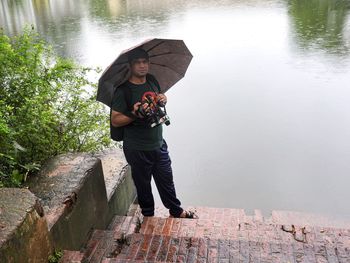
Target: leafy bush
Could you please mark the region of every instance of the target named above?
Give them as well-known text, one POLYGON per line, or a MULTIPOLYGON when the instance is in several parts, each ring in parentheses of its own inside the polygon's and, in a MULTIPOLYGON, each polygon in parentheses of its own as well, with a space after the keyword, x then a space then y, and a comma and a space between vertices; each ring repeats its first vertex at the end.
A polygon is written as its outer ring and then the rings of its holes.
POLYGON ((61 153, 81 151, 95 151, 110 144, 108 125, 108 117, 102 105, 95 101, 96 85, 88 80, 87 74, 94 70, 76 65, 73 61, 56 56, 49 45, 32 29, 26 28, 21 35, 10 38, 0 31, 0 186, 19 186, 28 176, 38 169, 45 160, 61 153))
POLYGON ((57 263, 59 262, 63 255, 63 254, 62 250, 55 250, 52 255, 50 255, 48 259, 48 263, 57 263))

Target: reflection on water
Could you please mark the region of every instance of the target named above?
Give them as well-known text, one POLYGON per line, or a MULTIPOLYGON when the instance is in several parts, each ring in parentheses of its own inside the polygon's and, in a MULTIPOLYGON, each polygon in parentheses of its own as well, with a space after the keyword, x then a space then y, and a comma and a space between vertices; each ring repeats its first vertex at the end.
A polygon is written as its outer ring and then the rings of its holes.
POLYGON ((64 0, 60 1, 54 0, 1 0, 0 25, 11 35, 18 34, 26 24, 32 24, 39 32, 43 33, 50 42, 56 45, 62 55, 74 56, 74 50, 70 50, 76 38, 84 31, 83 27, 97 27, 107 34, 117 34, 118 30, 121 38, 130 37, 140 34, 148 28, 149 33, 164 34, 168 29, 170 21, 174 15, 179 18, 183 14, 205 8, 209 11, 215 8, 221 8, 225 11, 229 8, 234 8, 242 6, 253 9, 257 6, 264 6, 287 7, 291 26, 291 35, 294 42, 301 51, 314 51, 318 49, 336 55, 344 56, 349 54, 350 29, 348 14, 350 4, 349 0, 308 0, 266 1, 262 3, 258 1, 207 1, 203 3, 199 1, 175 1, 166 0, 162 1, 156 0, 147 1, 121 0, 78 0, 74 1, 64 0))
POLYGON ((342 55, 348 55, 350 47, 349 39, 349 35, 348 13, 350 6, 350 2, 347 0, 325 1, 321 0, 311 0, 307 1, 299 0, 290 0, 288 7, 291 21, 293 26, 292 28, 295 33, 295 39, 294 40, 301 48, 310 50, 315 49, 321 49, 333 54, 342 55))
POLYGON ((350 61, 349 53, 350 33, 349 4, 344 0, 210 0, 206 1, 164 0, 16 0, 2 0, 0 8, 0 22, 5 31, 16 35, 26 23, 33 24, 53 45, 60 54, 71 57, 86 65, 106 67, 122 50, 151 37, 177 38, 184 39, 194 56, 186 77, 178 83, 167 93, 169 98, 168 112, 173 124, 165 128, 165 134, 170 148, 178 193, 184 204, 253 208, 297 210, 350 215, 349 199, 350 141, 349 105, 350 61))

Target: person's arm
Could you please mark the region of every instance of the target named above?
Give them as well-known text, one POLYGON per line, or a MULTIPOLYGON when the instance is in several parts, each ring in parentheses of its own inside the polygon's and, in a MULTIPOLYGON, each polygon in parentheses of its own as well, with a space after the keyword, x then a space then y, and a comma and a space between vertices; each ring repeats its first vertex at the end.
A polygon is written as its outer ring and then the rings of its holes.
POLYGON ((121 127, 129 124, 134 121, 134 119, 123 114, 119 112, 112 110, 111 121, 111 122, 114 127, 121 127))
POLYGON ((137 118, 141 118, 136 112, 141 104, 142 103, 138 102, 134 104, 132 112, 129 112, 128 116, 120 112, 113 110, 112 111, 111 118, 111 122, 113 126, 117 127, 121 127, 129 124, 135 120, 137 118))

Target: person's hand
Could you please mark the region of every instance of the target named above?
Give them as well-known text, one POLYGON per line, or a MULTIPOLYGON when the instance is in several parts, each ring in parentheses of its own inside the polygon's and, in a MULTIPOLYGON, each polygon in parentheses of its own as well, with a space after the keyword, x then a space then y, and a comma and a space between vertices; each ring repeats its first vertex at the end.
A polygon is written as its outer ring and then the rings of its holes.
POLYGON ((165 105, 167 102, 167 97, 163 94, 158 94, 157 99, 162 105, 165 105))
POLYGON ((139 110, 141 106, 143 110, 143 112, 147 114, 150 110, 150 108, 148 104, 146 103, 142 104, 141 102, 138 102, 134 104, 132 113, 137 117, 140 118, 144 118, 146 117, 139 113, 141 112, 139 110))
POLYGON ((138 112, 141 105, 141 102, 138 102, 133 105, 133 109, 132 114, 139 118, 143 118, 144 117, 140 116, 139 112, 138 112))

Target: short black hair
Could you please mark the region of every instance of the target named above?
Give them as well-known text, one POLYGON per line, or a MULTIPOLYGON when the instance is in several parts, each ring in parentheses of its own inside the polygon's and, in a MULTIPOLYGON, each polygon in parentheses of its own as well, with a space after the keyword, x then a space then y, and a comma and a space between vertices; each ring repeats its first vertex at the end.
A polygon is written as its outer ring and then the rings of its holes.
POLYGON ((141 48, 137 48, 135 49, 134 49, 128 52, 128 62, 131 64, 133 60, 139 59, 141 58, 145 58, 145 59, 149 60, 149 56, 147 52, 143 49, 141 48))

